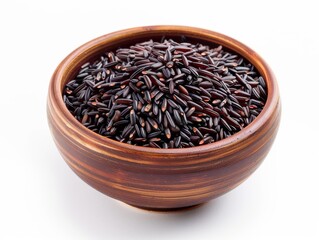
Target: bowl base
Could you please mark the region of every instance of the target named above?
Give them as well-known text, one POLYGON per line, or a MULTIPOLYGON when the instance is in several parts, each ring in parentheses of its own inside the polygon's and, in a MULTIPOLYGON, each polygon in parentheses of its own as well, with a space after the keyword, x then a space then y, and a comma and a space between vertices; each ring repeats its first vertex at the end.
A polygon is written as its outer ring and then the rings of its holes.
POLYGON ((126 203, 125 204, 127 205, 136 208, 146 211, 159 212, 159 213, 164 212, 176 212, 189 211, 200 207, 206 203, 202 203, 194 205, 184 207, 170 208, 161 208, 143 207, 126 203))

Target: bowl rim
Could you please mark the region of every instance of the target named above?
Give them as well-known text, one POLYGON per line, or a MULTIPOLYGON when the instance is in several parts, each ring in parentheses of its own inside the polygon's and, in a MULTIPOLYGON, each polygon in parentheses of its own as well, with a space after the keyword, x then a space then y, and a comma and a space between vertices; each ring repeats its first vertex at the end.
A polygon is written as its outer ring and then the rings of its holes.
MULTIPOLYGON (((167 155, 176 155, 183 154, 192 155, 200 153, 208 153, 226 147, 233 145, 246 139, 250 136, 254 134, 270 119, 272 114, 275 110, 279 101, 279 92, 275 76, 266 62, 253 50, 244 44, 226 35, 213 31, 195 27, 171 25, 158 25, 154 26, 147 26, 130 28, 106 34, 96 38, 82 45, 69 54, 57 67, 51 79, 49 90, 49 100, 51 105, 58 113, 59 120, 69 129, 81 136, 81 138, 86 139, 98 146, 102 146, 107 147, 121 151, 132 151, 135 153, 142 152, 146 154, 167 155), (267 87, 267 99, 264 108, 254 121, 238 132, 225 139, 195 147, 183 148, 163 149, 131 145, 114 140, 98 134, 88 129, 79 122, 76 119, 69 111, 65 105, 62 95, 62 84, 65 73, 73 62, 81 57, 91 48, 99 44, 112 41, 118 41, 124 37, 135 36, 139 34, 150 34, 150 39, 152 33, 172 34, 177 32, 185 34, 187 36, 217 43, 222 45, 241 55, 254 65, 265 80, 267 87)), ((88 143, 86 146, 90 147, 88 143)))

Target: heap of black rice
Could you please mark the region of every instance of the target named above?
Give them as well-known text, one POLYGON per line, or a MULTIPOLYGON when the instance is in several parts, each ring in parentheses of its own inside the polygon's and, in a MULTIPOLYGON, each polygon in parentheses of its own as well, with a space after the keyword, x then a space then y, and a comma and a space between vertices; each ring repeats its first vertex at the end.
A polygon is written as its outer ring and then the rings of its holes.
POLYGON ((160 43, 151 40, 133 45, 128 48, 119 48, 114 52, 110 51, 95 61, 86 63, 82 66, 75 78, 66 84, 63 93, 63 98, 67 107, 77 120, 89 129, 99 134, 118 141, 141 146, 161 148, 180 148, 191 147, 214 142, 226 138, 239 131, 253 121, 262 110, 267 98, 267 93, 265 81, 252 64, 241 57, 226 50, 221 46, 211 48, 205 45, 164 39, 160 43))

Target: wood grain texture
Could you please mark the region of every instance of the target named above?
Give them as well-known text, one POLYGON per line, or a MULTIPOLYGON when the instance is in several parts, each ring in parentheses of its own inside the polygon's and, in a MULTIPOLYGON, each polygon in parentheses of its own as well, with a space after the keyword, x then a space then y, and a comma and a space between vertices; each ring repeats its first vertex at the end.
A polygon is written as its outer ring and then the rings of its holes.
POLYGON ((49 88, 47 107, 48 120, 52 135, 59 150, 66 162, 77 175, 93 187, 109 196, 135 206, 157 209, 171 209, 191 206, 206 202, 227 192, 237 186, 256 170, 269 151, 274 140, 279 126, 281 108, 278 87, 274 76, 270 69, 261 57, 248 47, 233 39, 218 33, 202 29, 178 26, 150 26, 124 30, 108 34, 93 40, 81 46, 64 59, 53 74, 49 88), (62 90, 65 84, 70 80, 81 65, 105 52, 106 50, 147 39, 159 37, 164 35, 170 37, 183 35, 196 40, 220 44, 245 57, 256 67, 267 83, 268 93, 268 98, 263 111, 250 125, 232 136, 218 142, 197 147, 181 149, 158 149, 134 146, 118 142, 99 135, 82 126, 68 111, 62 99, 62 90))

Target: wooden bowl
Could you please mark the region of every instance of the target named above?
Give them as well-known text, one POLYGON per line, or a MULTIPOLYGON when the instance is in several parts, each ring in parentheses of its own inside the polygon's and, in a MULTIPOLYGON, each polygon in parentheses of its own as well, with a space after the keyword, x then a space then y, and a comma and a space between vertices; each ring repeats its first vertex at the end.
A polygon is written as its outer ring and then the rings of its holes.
POLYGON ((47 107, 48 121, 53 137, 58 148, 65 161, 78 176, 94 188, 111 197, 132 205, 143 208, 160 209, 173 209, 191 206, 206 202, 231 190, 237 186, 255 171, 267 154, 275 138, 279 125, 281 108, 278 87, 274 76, 270 69, 263 59, 251 49, 234 39, 212 31, 192 27, 172 26, 150 26, 129 29, 107 34, 91 41, 83 45, 74 51, 63 60, 53 74, 49 88, 47 107), (196 147, 180 149, 159 149, 129 145, 99 135, 88 129, 76 120, 66 107, 62 98, 62 90, 65 84, 72 79, 81 65, 88 61, 96 58, 110 49, 151 38, 158 38, 164 35, 171 38, 183 35, 198 42, 215 43, 220 44, 244 57, 254 65, 265 79, 268 90, 268 99, 262 112, 251 124, 232 136, 217 142, 196 147))

